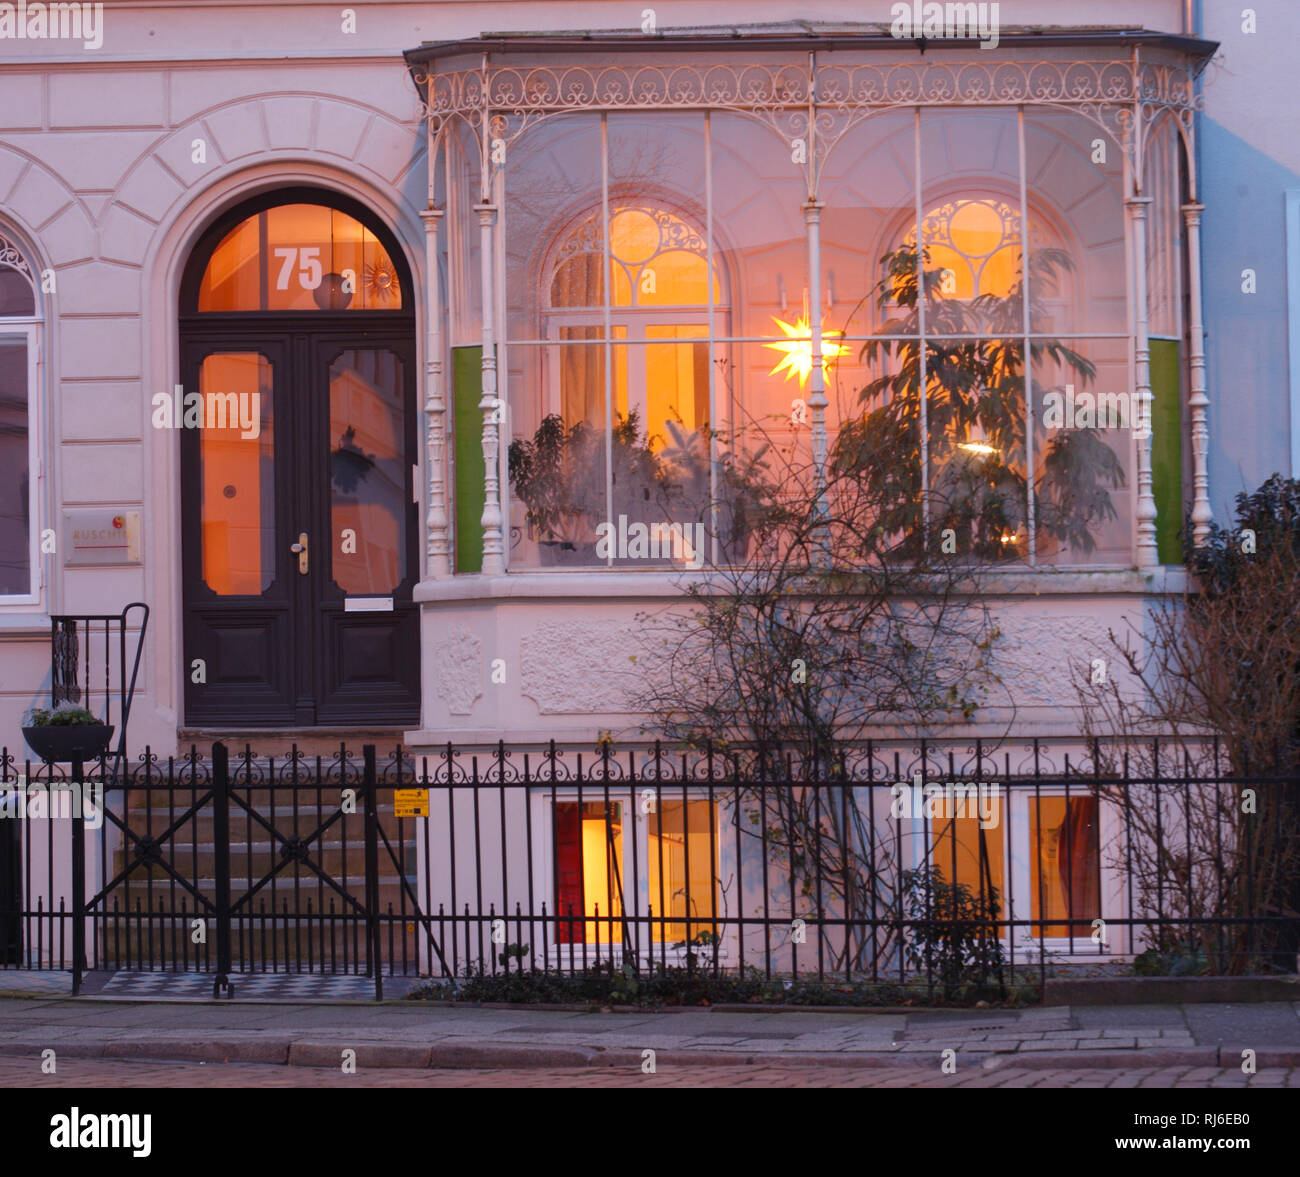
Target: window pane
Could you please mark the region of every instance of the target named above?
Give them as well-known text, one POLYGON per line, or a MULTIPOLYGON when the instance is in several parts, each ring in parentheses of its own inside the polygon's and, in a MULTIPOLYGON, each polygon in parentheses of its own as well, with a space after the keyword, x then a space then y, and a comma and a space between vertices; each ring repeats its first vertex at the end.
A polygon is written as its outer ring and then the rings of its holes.
POLYGON ((30 545, 30 503, 28 353, 26 338, 0 338, 0 594, 28 594, 31 590, 30 545))
POLYGON ((1138 424, 1135 399, 1129 390, 1129 348, 1126 340, 1058 338, 1035 342, 1032 363, 1035 434, 1036 552, 1042 561, 1066 565, 1091 564, 1131 565, 1132 555, 1134 430, 1138 424))
POLYGON ((648 860, 649 905, 657 921, 652 926, 651 940, 655 942, 681 943, 688 941, 705 947, 716 942, 716 856, 718 844, 714 807, 707 801, 661 801, 658 812, 649 815, 648 860), (657 923, 659 916, 672 922, 657 923))
MULTIPOLYGON (((597 527, 607 519, 606 454, 610 446, 606 398, 607 351, 602 339, 600 327, 562 326, 555 328, 558 343, 544 347, 515 346, 509 353, 516 399, 534 408, 520 420, 509 450, 512 562, 521 566, 597 566, 606 564, 606 557, 597 553, 597 527)), ((623 424, 614 448, 616 488, 632 485, 631 468, 649 461, 644 445, 628 442, 627 346, 621 344, 611 348, 614 422, 623 424)), ((624 328, 615 327, 615 337, 620 339, 624 328)))
POLYGON ((556 943, 622 943, 621 927, 613 922, 622 918, 622 804, 614 802, 607 805, 602 802, 557 802, 555 806, 556 858, 556 943))
POLYGON ((914 239, 916 218, 914 112, 909 110, 876 114, 848 130, 830 151, 820 185, 822 250, 824 326, 854 337, 881 332, 895 311, 879 286, 888 275, 883 262, 910 233, 914 239))
POLYGON ((199 388, 205 413, 199 441, 202 496, 201 511, 203 582, 218 595, 259 595, 269 587, 275 576, 275 511, 272 365, 259 353, 217 353, 205 357, 200 370, 199 388), (258 428, 241 429, 239 411, 258 428))
POLYGON ((1003 797, 990 794, 983 796, 972 795, 961 802, 964 812, 956 810, 957 816, 935 819, 932 826, 932 864, 942 875, 945 882, 953 882, 965 886, 989 916, 993 914, 993 899, 996 898, 998 918, 1007 918, 1002 815, 1003 797), (980 816, 970 815, 976 804, 983 808, 980 816))
POLYGON ((402 307, 400 284, 393 262, 378 239, 356 219, 337 210, 318 205, 294 204, 277 206, 246 219, 228 233, 214 251, 201 282, 198 304, 199 311, 283 311, 396 310, 402 307))
POLYGON ((1031 320, 1034 332, 1128 332, 1128 310, 1123 168, 1124 152, 1090 120, 1075 114, 1041 108, 1028 108, 1025 118, 1025 163, 1029 210, 1031 320))
POLYGON ((36 313, 34 292, 30 281, 26 275, 0 262, 0 316, 31 316, 36 313))
MULTIPOLYGON (((929 282, 937 286, 926 306, 926 330, 931 334, 1006 333, 1023 329, 1022 281, 1020 273, 1023 232, 1020 203, 1019 133, 1015 109, 922 111, 920 127, 923 265, 929 282)), ((915 251, 915 230, 904 239, 904 248, 915 251)))
POLYGON ((740 114, 716 113, 710 117, 715 263, 723 289, 745 295, 731 300, 736 305, 727 323, 719 322, 718 332, 741 337, 780 336, 777 320, 794 323, 803 312, 808 279, 806 226, 801 206, 807 200, 807 181, 802 165, 792 162, 790 149, 775 132, 740 114))
POLYGON ((331 527, 333 581, 348 595, 389 595, 400 585, 405 565, 405 513, 409 501, 404 454, 404 374, 400 359, 388 349, 345 350, 330 367, 331 527))
POLYGON ((1070 921, 1047 923, 1040 932, 1036 927, 1032 931, 1033 936, 1086 938, 1091 933, 1093 920, 1100 917, 1099 846, 1098 806, 1095 798, 1082 796, 1037 798, 1030 806, 1029 853, 1038 865, 1033 881, 1031 901, 1032 920, 1070 921))

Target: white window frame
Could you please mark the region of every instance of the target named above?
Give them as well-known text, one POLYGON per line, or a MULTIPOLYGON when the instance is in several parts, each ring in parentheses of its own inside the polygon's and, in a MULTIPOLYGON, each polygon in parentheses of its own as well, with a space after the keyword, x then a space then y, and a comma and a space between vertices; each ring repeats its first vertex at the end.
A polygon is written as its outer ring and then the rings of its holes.
MULTIPOLYGON (((554 850, 554 803, 578 803, 580 794, 575 784, 556 785, 553 795, 550 786, 539 786, 531 798, 534 836, 542 841, 533 858, 533 894, 544 898, 550 920, 547 968, 580 967, 584 959, 589 967, 597 963, 597 941, 585 941, 557 944, 553 938, 559 917, 554 850)), ((593 781, 580 791, 583 804, 620 804, 623 812, 623 845, 619 867, 625 882, 633 877, 633 839, 640 871, 636 898, 624 890, 624 908, 644 922, 650 903, 649 841, 649 815, 640 812, 640 791, 654 787, 644 781, 633 788, 625 784, 611 785, 607 796, 603 783, 593 781)), ((654 941, 652 928, 646 925, 641 944, 643 963, 665 964, 669 967, 686 967, 686 949, 676 948, 670 939, 654 941)), ((722 799, 716 792, 713 798, 717 859, 715 868, 717 879, 725 879, 729 860, 727 843, 723 836, 722 799)), ((733 924, 721 926, 718 965, 726 969, 738 956, 738 930, 733 924)), ((623 951, 621 937, 612 943, 603 936, 609 928, 607 912, 600 916, 599 960, 621 965, 623 951)), ((667 802, 682 800, 681 782, 665 782, 659 795, 667 802)), ((709 802, 707 792, 692 788, 685 794, 685 800, 709 802)), ((721 917, 726 902, 715 881, 715 907, 721 917)), ((584 913, 573 918, 584 925, 591 918, 584 913)), ((712 949, 700 949, 712 967, 712 949)), ((539 959, 538 945, 532 945, 529 954, 539 959)), ((685 918, 670 917, 671 922, 685 922, 685 918)), ((619 920, 612 921, 617 932, 619 920)))
POLYGON ((26 593, 0 594, 0 613, 13 612, 40 604, 45 580, 40 548, 44 516, 44 467, 42 461, 42 431, 41 398, 39 394, 42 366, 41 343, 41 319, 37 316, 0 317, 0 339, 24 339, 27 349, 28 459, 29 479, 28 511, 29 515, 29 587, 26 593))
MULTIPOLYGON (((1030 835, 1031 806, 1036 799, 1064 798, 1068 794, 1063 784, 1050 783, 1037 788, 999 786, 1003 810, 1008 816, 991 832, 1001 842, 1005 876, 992 882, 998 891, 1000 921, 1032 920, 1037 882, 1035 872, 1036 848, 1030 835)), ((1019 964, 1036 960, 1042 952, 1051 958, 1098 962, 1132 954, 1131 935, 1127 928, 1111 929, 1100 953, 1090 931, 1080 935, 1041 937, 1033 926, 1003 929, 1002 944, 1008 955, 1012 946, 1008 931, 1014 936, 1015 958, 1019 964)), ((1126 919, 1125 896, 1116 872, 1107 860, 1106 848, 1122 843, 1123 830, 1116 808, 1103 794, 1099 808, 1099 843, 1101 850, 1098 887, 1102 916, 1126 919)), ((930 852, 938 829, 946 819, 923 818, 913 827, 922 836, 913 839, 912 852, 905 857, 913 870, 929 863, 942 869, 947 865, 943 852, 937 856, 930 852)), ((1068 795, 1071 799, 1092 796, 1088 784, 1073 781, 1068 795)), ((1086 913, 1076 913, 1075 919, 1091 920, 1086 913)))

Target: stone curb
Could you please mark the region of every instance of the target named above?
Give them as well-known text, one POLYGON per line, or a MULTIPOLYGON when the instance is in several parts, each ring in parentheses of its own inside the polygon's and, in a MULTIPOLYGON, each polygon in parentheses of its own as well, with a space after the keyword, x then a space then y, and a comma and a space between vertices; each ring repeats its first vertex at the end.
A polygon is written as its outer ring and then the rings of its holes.
MULTIPOLYGON (((0 1056, 29 1056, 38 1061, 43 1050, 52 1048, 64 1058, 120 1059, 217 1063, 258 1063, 324 1069, 340 1067, 344 1048, 355 1050, 357 1067, 407 1069, 541 1069, 587 1067, 640 1068, 643 1058, 640 1049, 459 1043, 429 1044, 293 1040, 262 1035, 247 1038, 200 1042, 163 1038, 102 1039, 93 1041, 0 1040, 0 1056)), ((992 1053, 962 1052, 959 1059, 988 1071, 1012 1068, 1034 1070, 1056 1069, 1079 1070, 1185 1066, 1235 1069, 1241 1065, 1241 1050, 1208 1046, 1191 1048, 992 1053)), ((654 1048, 656 1065, 713 1067, 730 1066, 781 1066, 890 1069, 924 1067, 928 1052, 895 1053, 786 1051, 766 1053, 654 1048)), ((1300 1066, 1300 1049, 1255 1051, 1257 1069, 1300 1066)))
POLYGON ((1242 1052, 1247 1049, 1255 1049, 1255 1065, 1257 1070, 1269 1067, 1293 1067, 1300 1066, 1300 1048, 1282 1049, 1260 1049, 1244 1046, 1238 1048, 1222 1046, 1218 1048, 1218 1066, 1238 1069, 1243 1061, 1242 1052))
POLYGON ((1117 977, 1113 978, 1049 979, 1044 983, 1042 1005, 1106 1005, 1232 1003, 1280 1002, 1300 1001, 1300 981, 1293 977, 1279 976, 1211 977, 1117 977))
POLYGON ((1011 1068, 1034 1070, 1057 1069, 1079 1070, 1185 1066, 1219 1068, 1219 1049, 1213 1046, 1191 1048, 1118 1050, 1112 1051, 1019 1052, 990 1055, 984 1058, 982 1066, 985 1071, 1002 1070, 1011 1068))

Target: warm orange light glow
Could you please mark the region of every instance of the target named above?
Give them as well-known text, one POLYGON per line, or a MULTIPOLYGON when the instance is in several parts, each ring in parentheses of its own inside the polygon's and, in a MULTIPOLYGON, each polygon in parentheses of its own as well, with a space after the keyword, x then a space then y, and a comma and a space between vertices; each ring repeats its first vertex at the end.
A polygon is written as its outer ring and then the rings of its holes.
MULTIPOLYGON (((787 379, 797 375, 802 386, 809 378, 812 366, 811 320, 806 316, 801 316, 793 325, 774 317, 774 321, 788 338, 784 341, 766 344, 764 346, 784 353, 780 362, 769 373, 775 375, 785 372, 787 379)), ((822 346, 822 364, 824 373, 834 358, 848 353, 848 348, 832 341, 833 337, 841 336, 841 331, 823 331, 822 346)))
POLYGON ((969 452, 980 455, 993 455, 998 453, 997 449, 987 443, 981 442, 969 442, 965 443, 959 443, 958 447, 969 452))

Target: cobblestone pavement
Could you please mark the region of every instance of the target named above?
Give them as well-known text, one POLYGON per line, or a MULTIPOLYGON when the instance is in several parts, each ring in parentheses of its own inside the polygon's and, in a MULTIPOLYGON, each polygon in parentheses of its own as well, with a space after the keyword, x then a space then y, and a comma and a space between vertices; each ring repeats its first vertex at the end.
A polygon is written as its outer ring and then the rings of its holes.
POLYGON ((199 1064, 70 1059, 59 1060, 57 1075, 41 1074, 39 1059, 0 1058, 0 1088, 230 1088, 253 1087, 302 1088, 681 1088, 935 1088, 944 1087, 1174 1089, 1235 1088, 1300 1088, 1300 1068, 1264 1069, 1249 1077, 1238 1068, 1149 1067, 1126 1070, 1031 1070, 1008 1067, 989 1072, 976 1067, 953 1075, 938 1074, 935 1068, 812 1068, 777 1065, 661 1067, 652 1075, 606 1068, 431 1070, 364 1068, 349 1076, 333 1068, 288 1067, 260 1064, 199 1064))

